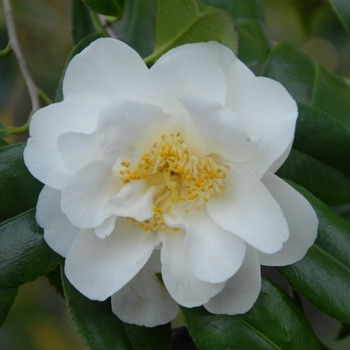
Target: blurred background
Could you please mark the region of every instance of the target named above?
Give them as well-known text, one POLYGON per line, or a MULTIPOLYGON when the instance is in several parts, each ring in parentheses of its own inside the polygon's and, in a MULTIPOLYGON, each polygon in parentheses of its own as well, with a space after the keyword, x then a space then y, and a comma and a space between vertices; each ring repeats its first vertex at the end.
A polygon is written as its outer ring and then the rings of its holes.
MULTIPOLYGON (((347 78, 350 78, 350 38, 335 15, 328 1, 316 0, 262 0, 268 30, 274 42, 288 38, 328 69, 347 78)), ((46 278, 41 278, 36 281, 21 287, 13 307, 0 331, 0 350, 73 350, 86 349, 71 323, 64 300, 50 285, 46 278)), ((18 36, 35 83, 53 100, 57 86, 67 57, 72 47, 69 24, 70 0, 11 0, 18 36)), ((24 124, 27 120, 31 106, 27 91, 13 54, 0 58, 0 122, 16 126, 24 124)), ((318 336, 327 347, 336 350, 350 350, 350 339, 335 341, 341 327, 340 323, 331 319, 305 303, 307 314, 318 336)), ((0 6, 0 49, 6 48, 8 40, 2 8, 0 6)), ((27 134, 7 137, 7 142, 14 143, 26 140, 27 134)), ((265 269, 265 273, 276 278, 271 269, 265 269)))

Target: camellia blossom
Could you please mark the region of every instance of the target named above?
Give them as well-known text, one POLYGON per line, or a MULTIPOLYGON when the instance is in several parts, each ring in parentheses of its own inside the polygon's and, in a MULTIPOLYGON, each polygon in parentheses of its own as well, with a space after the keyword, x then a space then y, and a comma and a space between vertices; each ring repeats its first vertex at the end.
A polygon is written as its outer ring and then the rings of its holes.
POLYGON ((101 301, 111 297, 112 311, 125 322, 152 327, 169 322, 176 316, 179 304, 185 307, 204 306, 210 313, 235 315, 247 312, 257 299, 261 286, 260 265, 282 266, 301 260, 315 240, 318 222, 314 210, 303 197, 274 173, 289 154, 295 130, 297 107, 295 101, 279 83, 267 78, 255 76, 227 47, 215 42, 188 44, 170 50, 149 69, 138 54, 123 42, 108 37, 97 40, 70 61, 63 82, 64 100, 41 109, 34 114, 30 126, 30 136, 24 154, 25 162, 31 173, 45 184, 37 204, 37 222, 43 227, 45 240, 52 249, 65 257, 65 273, 70 282, 86 297, 101 301))

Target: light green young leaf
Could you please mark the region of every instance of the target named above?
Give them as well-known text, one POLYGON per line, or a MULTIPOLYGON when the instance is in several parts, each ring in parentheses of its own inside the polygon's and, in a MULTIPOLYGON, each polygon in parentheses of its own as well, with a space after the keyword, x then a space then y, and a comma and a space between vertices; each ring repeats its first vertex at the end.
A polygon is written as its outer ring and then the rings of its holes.
POLYGON ((343 25, 350 34, 350 2, 347 0, 330 0, 330 2, 343 25))
POLYGON ((350 224, 334 212, 328 207, 306 190, 299 186, 291 183, 311 204, 314 208, 319 219, 318 237, 315 243, 309 250, 304 259, 292 265, 279 268, 280 273, 286 278, 292 287, 312 304, 324 312, 344 323, 350 324, 350 306, 349 302, 350 288, 350 224))
POLYGON ((200 350, 217 350, 226 349, 263 350, 306 349, 311 350, 320 349, 319 344, 308 322, 298 308, 284 291, 279 287, 267 279, 263 279, 262 284, 262 289, 259 297, 252 309, 245 314, 233 316, 223 315, 212 315, 203 308, 198 308, 188 309, 181 307, 189 332, 200 350))
POLYGON ((200 0, 176 0, 172 1, 164 0, 158 0, 158 5, 155 47, 153 53, 144 60, 148 63, 151 63, 173 47, 187 43, 204 42, 213 40, 221 43, 232 49, 232 51, 237 52, 237 45, 238 37, 232 17, 225 11, 205 5, 200 0))
POLYGON ((261 2, 257 0, 237 0, 233 1, 229 0, 203 0, 204 3, 211 6, 223 9, 231 15, 235 22, 238 28, 239 39, 238 50, 238 56, 246 65, 253 65, 264 62, 272 44, 266 26, 261 2))
POLYGON ((6 318, 8 313, 9 312, 16 297, 18 292, 18 288, 11 288, 13 289, 0 290, 0 326, 2 325, 6 318))

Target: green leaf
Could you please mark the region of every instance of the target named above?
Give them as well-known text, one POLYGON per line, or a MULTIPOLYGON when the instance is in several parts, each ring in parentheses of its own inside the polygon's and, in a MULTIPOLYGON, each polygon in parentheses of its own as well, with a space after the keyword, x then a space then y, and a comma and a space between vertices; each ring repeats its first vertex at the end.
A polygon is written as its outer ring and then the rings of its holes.
POLYGON ((16 297, 18 292, 18 288, 14 288, 12 289, 0 290, 0 326, 2 325, 6 318, 8 313, 9 312, 16 297))
POLYGON ((152 328, 143 327, 124 323, 124 326, 131 342, 134 350, 171 350, 171 327, 170 323, 168 324, 152 328))
POLYGON ((245 314, 233 316, 223 315, 213 315, 206 311, 203 307, 199 308, 188 309, 181 307, 188 329, 197 346, 202 350, 241 349, 247 350, 298 349, 320 349, 318 342, 309 324, 299 309, 282 289, 267 279, 263 279, 262 284, 262 289, 259 297, 252 309, 245 314))
POLYGON ((142 58, 152 53, 154 47, 156 22, 157 6, 157 0, 150 0, 146 1, 142 0, 128 0, 125 4, 124 14, 121 20, 114 25, 119 38, 125 42, 139 53, 142 58))
POLYGON ((67 279, 62 270, 62 276, 64 291, 69 311, 73 322, 78 332, 87 346, 91 350, 135 350, 131 344, 123 324, 112 312, 110 299, 103 302, 89 300, 76 290, 67 279))
POLYGON ((287 279, 292 288, 298 292, 312 304, 324 312, 344 323, 350 324, 350 305, 349 301, 350 289, 350 224, 334 212, 323 203, 306 190, 299 186, 292 183, 290 184, 301 193, 311 204, 314 208, 319 219, 318 237, 315 243, 309 250, 304 259, 292 265, 279 268, 280 273, 287 279))
POLYGON ((347 338, 349 335, 350 337, 350 325, 344 324, 342 324, 342 328, 340 329, 339 334, 338 334, 336 339, 339 340, 341 340, 347 338))
POLYGON ((21 143, 16 145, 6 146, 0 149, 0 222, 7 220, 35 207, 39 193, 43 185, 30 174, 25 165, 23 159, 23 152, 25 144, 21 143))
POLYGON ((155 48, 153 54, 144 59, 148 63, 153 62, 163 54, 172 48, 187 43, 191 43, 214 40, 219 42, 229 47, 232 51, 237 52, 237 45, 238 37, 232 17, 225 11, 208 6, 206 6, 198 0, 175 0, 171 1, 165 0, 158 0, 158 5, 155 48))
POLYGON ((348 203, 350 198, 350 177, 332 167, 295 150, 292 150, 289 156, 282 166, 279 169, 276 174, 281 177, 292 181, 299 184, 304 187, 330 206, 339 206, 348 203))
POLYGON ((86 36, 95 32, 93 24, 91 18, 90 11, 84 4, 81 0, 71 0, 70 15, 71 32, 74 45, 76 44, 86 36))
POLYGON ((238 28, 239 39, 238 52, 238 56, 246 65, 253 65, 264 62, 271 47, 271 40, 269 37, 265 22, 262 6, 260 1, 256 0, 202 0, 205 4, 222 9, 229 13, 234 20, 238 28))
POLYGON ((0 138, 0 148, 4 147, 9 145, 9 143, 3 139, 0 138))
POLYGON ((350 34, 350 2, 347 0, 330 0, 331 3, 335 11, 343 25, 350 34))
POLYGON ((93 42, 99 38, 104 37, 104 35, 100 33, 94 33, 85 37, 77 44, 74 47, 70 53, 65 64, 65 66, 60 80, 57 89, 55 98, 55 102, 59 102, 63 100, 63 95, 62 86, 65 73, 69 63, 73 57, 79 53, 93 42))
POLYGON ((102 0, 104 1, 98 0, 82 0, 90 9, 98 13, 110 16, 119 17, 121 17, 123 13, 124 0, 102 0))
POLYGON ((334 118, 346 128, 350 130, 350 86, 346 80, 330 72, 309 57, 294 45, 287 41, 282 41, 272 49, 264 68, 264 75, 281 82, 296 100, 297 102, 312 106, 328 114, 334 118))
POLYGON ((346 128, 338 121, 330 115, 310 106, 299 104, 299 114, 293 147, 300 152, 310 156, 335 168, 350 176, 350 130, 346 128))
POLYGON ((43 237, 42 231, 36 222, 35 217, 34 209, 27 212, 3 222, 0 226, 0 289, 5 289, 17 287, 27 282, 33 281, 37 278, 45 275, 56 267, 63 259, 48 247, 43 237))

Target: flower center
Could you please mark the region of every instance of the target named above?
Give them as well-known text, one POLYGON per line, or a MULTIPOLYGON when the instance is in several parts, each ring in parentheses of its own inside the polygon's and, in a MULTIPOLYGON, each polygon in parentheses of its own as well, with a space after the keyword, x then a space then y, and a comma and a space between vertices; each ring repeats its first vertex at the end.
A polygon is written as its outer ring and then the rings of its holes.
POLYGON ((122 162, 121 165, 126 169, 120 170, 121 178, 125 184, 134 180, 145 180, 149 186, 159 186, 159 190, 153 198, 153 217, 140 223, 140 226, 146 231, 150 230, 154 232, 161 230, 177 231, 179 228, 169 228, 164 221, 164 214, 169 213, 175 204, 185 200, 188 204, 184 212, 188 212, 193 206, 197 211, 208 201, 211 196, 220 195, 221 191, 225 188, 223 181, 226 176, 225 170, 230 169, 228 165, 220 165, 218 161, 215 157, 209 156, 199 158, 193 154, 191 152, 181 136, 181 132, 176 134, 163 134, 158 141, 154 143, 150 151, 141 156, 135 168, 130 168, 130 162, 122 162))

